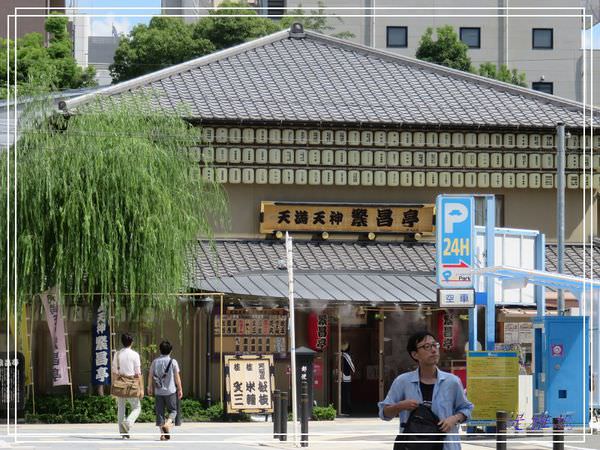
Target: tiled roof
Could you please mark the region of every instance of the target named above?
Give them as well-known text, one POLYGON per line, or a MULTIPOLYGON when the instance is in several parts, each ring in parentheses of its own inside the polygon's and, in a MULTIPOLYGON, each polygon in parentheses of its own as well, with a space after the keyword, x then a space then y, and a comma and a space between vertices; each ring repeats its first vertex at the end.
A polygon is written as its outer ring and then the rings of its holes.
MULTIPOLYGON (((435 245, 431 243, 395 243, 343 241, 305 241, 295 240, 294 245, 294 269, 298 272, 387 272, 431 275, 435 274, 435 245)), ((204 279, 236 276, 242 274, 276 272, 285 267, 285 250, 283 241, 271 240, 218 240, 212 245, 205 241, 199 241, 193 254, 194 279, 199 282, 204 279)), ((583 246, 570 244, 565 246, 565 274, 583 276, 583 246)), ((546 244, 546 270, 550 272, 556 271, 557 261, 557 246, 553 244, 546 244)), ((594 279, 600 278, 600 247, 594 246, 594 279)), ((586 265, 589 269, 590 251, 588 246, 586 250, 586 265)))
MULTIPOLYGON (((148 93, 155 107, 201 121, 262 122, 280 123, 312 122, 337 124, 348 123, 364 125, 417 125, 436 127, 554 128, 559 121, 576 128, 582 127, 583 110, 579 103, 399 55, 366 47, 308 31, 303 38, 291 37, 287 30, 106 88, 99 94, 119 98, 132 91, 148 93)), ((67 101, 64 109, 70 112, 95 96, 91 95, 78 99, 67 101)))

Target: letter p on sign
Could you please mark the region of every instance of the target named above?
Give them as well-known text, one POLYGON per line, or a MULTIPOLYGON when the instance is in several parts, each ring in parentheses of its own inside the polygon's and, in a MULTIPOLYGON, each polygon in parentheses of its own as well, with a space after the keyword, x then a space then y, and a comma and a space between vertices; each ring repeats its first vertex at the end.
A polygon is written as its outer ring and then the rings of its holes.
POLYGON ((469 218, 469 212, 467 208, 464 204, 460 203, 451 203, 449 202, 444 205, 445 206, 443 214, 445 218, 444 225, 444 233, 454 233, 454 225, 458 224, 463 222, 469 218))

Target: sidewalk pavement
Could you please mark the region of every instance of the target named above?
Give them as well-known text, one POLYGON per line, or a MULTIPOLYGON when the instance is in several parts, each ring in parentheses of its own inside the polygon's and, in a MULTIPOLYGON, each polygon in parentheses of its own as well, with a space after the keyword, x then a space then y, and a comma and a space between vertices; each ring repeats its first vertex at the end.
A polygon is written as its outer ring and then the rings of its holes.
MULTIPOLYGON (((201 445, 203 450, 256 449, 295 449, 292 435, 294 428, 292 423, 288 422, 288 442, 282 442, 273 439, 273 424, 269 422, 248 422, 244 423, 187 423, 173 429, 171 441, 159 441, 158 429, 151 423, 138 423, 133 427, 130 440, 122 440, 118 434, 116 424, 48 424, 38 425, 30 424, 17 426, 17 443, 13 435, 6 436, 7 430, 6 425, 0 425, 0 448, 41 449, 48 448, 98 450, 127 446, 127 450, 175 447, 179 449, 196 449, 201 445)), ((317 450, 354 449, 391 450, 398 430, 398 421, 385 422, 375 418, 362 419, 346 418, 340 418, 330 422, 309 422, 309 449, 317 450)), ((542 443, 534 442, 543 439, 529 437, 518 440, 508 439, 508 448, 516 450, 545 450, 553 448, 551 441, 547 435, 542 443)), ((581 437, 568 436, 564 439, 571 442, 579 439, 580 443, 566 444, 565 449, 600 449, 600 436, 595 435, 586 441, 581 437)), ((487 441, 475 440, 463 441, 462 450, 475 450, 496 449, 494 437, 490 436, 487 441)), ((298 423, 298 434, 301 429, 298 423)))

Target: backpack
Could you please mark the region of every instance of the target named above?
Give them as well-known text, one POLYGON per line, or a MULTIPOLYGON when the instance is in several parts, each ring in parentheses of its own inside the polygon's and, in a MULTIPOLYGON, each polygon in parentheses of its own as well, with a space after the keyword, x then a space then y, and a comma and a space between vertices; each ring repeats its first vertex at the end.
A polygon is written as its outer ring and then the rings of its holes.
POLYGON ((168 374, 172 364, 173 359, 171 358, 170 358, 168 363, 162 376, 160 378, 156 373, 154 370, 153 377, 155 388, 160 389, 165 389, 164 382, 167 375, 168 374))
POLYGON ((411 450, 415 449, 422 450, 430 450, 441 449, 446 435, 439 429, 438 424, 440 420, 436 414, 427 406, 423 404, 419 404, 419 406, 411 412, 401 435, 402 441, 437 441, 435 442, 403 442, 399 443, 402 450, 411 450), (425 433, 419 435, 412 433, 425 433))

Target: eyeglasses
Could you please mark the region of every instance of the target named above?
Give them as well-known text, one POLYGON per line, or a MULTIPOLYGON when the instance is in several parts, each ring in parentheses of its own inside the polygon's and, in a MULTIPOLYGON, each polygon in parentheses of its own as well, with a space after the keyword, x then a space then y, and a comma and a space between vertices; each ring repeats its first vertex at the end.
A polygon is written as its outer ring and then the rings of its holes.
POLYGON ((428 343, 421 346, 416 346, 417 350, 422 348, 423 349, 426 351, 431 351, 434 347, 436 350, 440 348, 440 343, 436 342, 433 343, 428 343))

